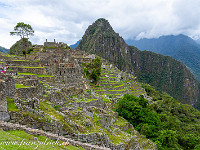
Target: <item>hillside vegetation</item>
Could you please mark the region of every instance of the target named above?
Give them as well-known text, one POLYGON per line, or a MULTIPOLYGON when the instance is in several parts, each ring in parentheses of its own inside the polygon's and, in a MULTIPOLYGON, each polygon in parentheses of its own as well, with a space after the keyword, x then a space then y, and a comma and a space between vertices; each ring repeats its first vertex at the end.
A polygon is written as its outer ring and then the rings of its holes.
POLYGON ((192 107, 186 104, 182 104, 165 93, 160 93, 156 91, 148 85, 144 85, 145 91, 146 89, 147 94, 153 98, 153 103, 149 104, 148 105, 148 101, 141 96, 139 98, 132 95, 125 95, 118 103, 117 112, 123 117, 133 124, 134 128, 138 130, 142 134, 154 141, 157 145, 159 149, 185 149, 183 150, 193 149, 198 150, 200 147, 200 112, 192 107))
MULTIPOLYGON (((20 40, 16 42, 16 43, 12 45, 9 51, 9 54, 12 55, 23 55, 23 50, 27 49, 26 44, 27 46, 27 41, 26 39, 24 43, 22 38, 21 40, 20 38, 20 40)), ((28 43, 28 46, 29 44, 28 48, 32 45, 30 41, 28 43)))
POLYGON ((135 47, 129 46, 124 42, 123 38, 119 36, 119 34, 115 33, 113 29, 110 25, 108 21, 104 19, 99 19, 89 26, 79 44, 77 49, 98 55, 108 60, 112 63, 116 65, 119 69, 127 72, 135 74, 140 82, 144 82, 154 86, 157 90, 164 91, 168 93, 175 98, 179 100, 183 103, 186 103, 193 106, 197 108, 199 107, 197 103, 199 100, 199 84, 192 73, 190 72, 184 64, 169 57, 158 54, 152 52, 142 51, 139 50, 135 47))

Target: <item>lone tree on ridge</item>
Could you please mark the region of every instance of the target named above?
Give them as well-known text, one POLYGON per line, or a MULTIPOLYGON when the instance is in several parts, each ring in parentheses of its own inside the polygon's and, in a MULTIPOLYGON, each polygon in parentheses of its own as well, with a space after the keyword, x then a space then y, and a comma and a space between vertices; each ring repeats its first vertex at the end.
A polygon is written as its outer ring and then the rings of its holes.
POLYGON ((14 30, 15 31, 11 32, 10 33, 11 36, 15 35, 20 36, 23 41, 23 44, 25 48, 24 47, 24 51, 23 49, 22 51, 24 55, 26 60, 26 56, 28 45, 28 39, 29 37, 34 35, 34 31, 31 26, 31 25, 23 23, 24 22, 20 22, 14 27, 14 30))

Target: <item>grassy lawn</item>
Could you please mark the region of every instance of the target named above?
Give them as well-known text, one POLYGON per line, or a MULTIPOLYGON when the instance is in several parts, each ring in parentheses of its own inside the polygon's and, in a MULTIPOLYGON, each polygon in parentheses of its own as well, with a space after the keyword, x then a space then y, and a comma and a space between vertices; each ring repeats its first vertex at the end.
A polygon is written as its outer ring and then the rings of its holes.
POLYGON ((0 149, 4 150, 34 150, 32 149, 42 150, 46 149, 51 150, 59 149, 68 150, 83 150, 83 148, 79 147, 74 147, 76 146, 69 145, 68 148, 61 145, 64 142, 60 141, 57 141, 51 140, 45 137, 46 136, 41 136, 31 135, 27 133, 24 131, 16 130, 6 131, 0 130, 0 149), (36 139, 37 137, 38 141, 34 140, 35 137, 36 139))
POLYGON ((14 99, 10 98, 6 98, 7 102, 7 110, 10 111, 20 111, 20 109, 18 109, 14 101, 14 99))

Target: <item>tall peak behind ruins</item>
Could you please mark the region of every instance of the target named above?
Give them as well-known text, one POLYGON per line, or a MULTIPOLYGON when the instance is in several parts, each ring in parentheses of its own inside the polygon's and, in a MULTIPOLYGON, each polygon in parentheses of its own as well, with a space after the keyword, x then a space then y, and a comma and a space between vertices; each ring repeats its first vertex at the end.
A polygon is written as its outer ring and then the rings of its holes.
POLYGON ((95 54, 100 56, 106 59, 110 62, 116 65, 119 69, 130 73, 134 73, 137 77, 140 82, 148 83, 153 86, 158 90, 166 92, 183 103, 189 104, 197 108, 197 102, 199 98, 199 93, 198 82, 193 75, 187 68, 184 64, 170 57, 169 57, 154 53, 145 51, 139 51, 136 47, 127 45, 122 37, 118 36, 120 35, 114 31, 107 20, 101 18, 96 21, 91 25, 88 28, 82 38, 77 48, 78 49, 86 52, 95 54))

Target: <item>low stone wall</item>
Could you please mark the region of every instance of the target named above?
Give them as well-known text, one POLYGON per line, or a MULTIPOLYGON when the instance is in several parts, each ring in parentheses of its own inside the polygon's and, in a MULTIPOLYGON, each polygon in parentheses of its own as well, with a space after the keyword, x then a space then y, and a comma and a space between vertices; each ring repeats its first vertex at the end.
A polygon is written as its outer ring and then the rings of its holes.
POLYGON ((28 86, 39 86, 39 84, 40 84, 38 79, 28 79, 24 81, 23 80, 22 84, 28 86))
POLYGON ((67 138, 63 137, 64 136, 59 136, 55 134, 49 133, 42 130, 35 129, 29 128, 25 126, 17 124, 10 123, 1 121, 0 124, 0 128, 4 130, 22 130, 28 133, 29 134, 43 136, 45 136, 50 139, 55 140, 60 140, 64 142, 68 142, 70 144, 74 146, 80 146, 85 149, 90 150, 94 149, 99 150, 109 150, 109 148, 102 147, 96 146, 98 145, 93 145, 85 143, 84 143, 77 141, 67 138))
POLYGON ((52 83, 55 82, 55 78, 53 77, 38 77, 40 81, 48 82, 52 83))
POLYGON ((16 97, 18 97, 26 99, 30 98, 37 97, 43 92, 43 88, 39 86, 35 87, 31 87, 25 88, 20 88, 16 89, 15 96, 16 97))
POLYGON ((25 60, 19 61, 8 61, 10 60, 6 61, 6 65, 7 64, 10 66, 28 66, 35 67, 39 66, 39 62, 29 61, 23 61, 25 60))

